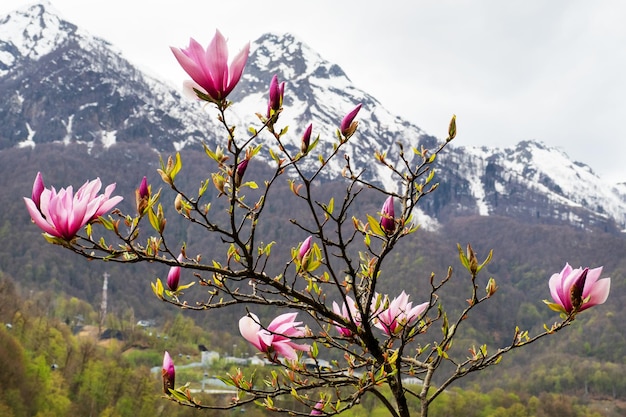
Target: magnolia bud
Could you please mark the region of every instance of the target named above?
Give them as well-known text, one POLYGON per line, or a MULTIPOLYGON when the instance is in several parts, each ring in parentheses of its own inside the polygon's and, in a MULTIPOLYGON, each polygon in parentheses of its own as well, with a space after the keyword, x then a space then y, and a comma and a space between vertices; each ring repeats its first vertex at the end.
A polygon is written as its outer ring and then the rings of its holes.
POLYGON ((168 352, 165 351, 163 360, 162 373, 164 394, 171 395, 168 389, 175 389, 175 369, 174 364, 168 352))
POLYGON ((394 210, 393 196, 389 196, 386 200, 382 208, 381 213, 380 225, 384 232, 388 235, 392 235, 396 228, 394 216, 395 215, 394 210))
POLYGON ((144 176, 140 184, 139 188, 135 190, 136 204, 136 208, 137 212, 140 216, 144 214, 145 210, 148 206, 150 195, 150 188, 147 183, 147 178, 144 176))
POLYGON ((359 104, 350 112, 344 117, 340 125, 340 132, 346 139, 352 136, 356 130, 358 126, 358 122, 354 121, 354 119, 361 108, 362 104, 359 104))
POLYGON ((312 129, 312 124, 313 123, 309 124, 302 137, 301 144, 301 154, 304 155, 308 152, 308 149, 310 145, 310 141, 312 129))
POLYGON ((447 142, 448 142, 455 138, 456 134, 456 115, 453 115, 453 116, 450 122, 448 130, 448 135, 447 142))
POLYGON ((245 172, 247 168, 248 163, 248 159, 244 159, 237 165, 235 173, 235 187, 239 187, 240 186, 245 172))

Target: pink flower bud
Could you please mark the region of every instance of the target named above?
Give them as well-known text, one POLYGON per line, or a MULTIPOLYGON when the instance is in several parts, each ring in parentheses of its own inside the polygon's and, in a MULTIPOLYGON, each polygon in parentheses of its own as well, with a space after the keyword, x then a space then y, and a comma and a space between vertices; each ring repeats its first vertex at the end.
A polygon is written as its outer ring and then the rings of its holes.
POLYGON ((308 238, 304 240, 300 247, 298 254, 298 260, 302 261, 309 253, 311 249, 312 236, 309 236, 308 238))
POLYGON ((361 108, 362 104, 359 104, 350 112, 344 117, 340 125, 340 132, 344 137, 349 138, 355 132, 359 122, 354 121, 354 119, 361 108))
POLYGON ((42 177, 41 173, 39 171, 36 176, 36 178, 33 185, 32 194, 32 200, 35 204, 38 209, 40 206, 40 201, 41 195, 45 187, 42 177))
POLYGON ((137 212, 140 216, 143 215, 145 210, 148 206, 150 195, 150 190, 147 182, 147 178, 144 176, 140 184, 139 188, 135 190, 136 204, 136 208, 137 212))
POLYGON ((169 389, 175 389, 175 369, 174 364, 168 352, 165 351, 163 359, 162 371, 163 387, 165 394, 170 395, 169 389))
POLYGON ((270 118, 274 112, 278 111, 282 106, 284 91, 285 83, 283 82, 279 84, 278 80, 275 74, 272 79, 270 84, 267 117, 270 118))
POLYGON ((309 124, 304 133, 302 137, 301 146, 301 151, 302 155, 307 154, 310 143, 310 141, 312 130, 312 124, 313 123, 309 124))
POLYGON ((146 176, 144 176, 141 182, 139 189, 139 194, 141 198, 145 198, 149 197, 149 192, 147 180, 146 176))
MULTIPOLYGON (((171 291, 175 291, 178 289, 181 272, 181 266, 172 266, 169 270, 166 283, 168 287, 171 291)), ((182 262, 183 258, 181 253, 177 259, 180 262, 182 262)))
POLYGON ((235 172, 235 186, 238 187, 240 186, 244 175, 248 165, 249 160, 247 159, 243 159, 237 166, 235 172))
POLYGON ((323 415, 323 412, 322 411, 324 406, 324 402, 323 400, 319 400, 313 408, 310 414, 310 416, 319 416, 323 415))
POLYGON ((380 224, 382 229, 389 235, 393 234, 396 228, 394 216, 395 216, 394 209, 393 196, 389 196, 386 200, 383 206, 381 211, 381 215, 380 224))

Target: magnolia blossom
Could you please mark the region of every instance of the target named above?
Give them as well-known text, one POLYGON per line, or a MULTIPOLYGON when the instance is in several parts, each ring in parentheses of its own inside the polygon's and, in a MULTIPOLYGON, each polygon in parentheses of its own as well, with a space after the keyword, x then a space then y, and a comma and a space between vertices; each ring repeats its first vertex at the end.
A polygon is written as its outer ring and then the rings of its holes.
POLYGON ((321 400, 317 402, 313 408, 310 413, 310 416, 319 416, 323 415, 323 411, 324 405, 325 404, 324 400, 321 400))
POLYGON ((309 148, 311 135, 312 131, 312 123, 310 123, 307 128, 306 128, 301 140, 301 152, 303 155, 307 153, 309 148))
MULTIPOLYGON (((181 266, 171 266, 167 276, 167 285, 171 291, 175 291, 178 289, 181 271, 181 266)), ((183 254, 180 254, 177 259, 181 263, 183 259, 183 254)))
POLYGON ((193 80, 185 83, 185 88, 189 93, 193 88, 207 95, 214 101, 218 102, 226 98, 240 80, 242 74, 249 55, 249 42, 235 57, 228 67, 228 50, 225 37, 217 30, 215 35, 206 50, 195 40, 191 37, 188 48, 170 48, 181 66, 193 80))
POLYGON ((342 119, 340 126, 340 130, 343 136, 347 137, 346 138, 351 136, 357 128, 358 122, 354 121, 354 119, 361 108, 362 104, 359 104, 342 119))
POLYGON ((240 186, 243 179, 243 177, 247 168, 249 161, 248 159, 243 159, 237 166, 235 170, 235 186, 238 187, 240 186))
POLYGON ((31 196, 33 201, 38 209, 39 209, 40 205, 40 197, 42 193, 45 188, 45 185, 43 181, 42 176, 40 172, 38 172, 36 176, 36 178, 33 184, 32 194, 31 196))
POLYGON ((148 206, 150 195, 150 189, 148 185, 147 179, 144 175, 139 187, 135 191, 135 196, 136 208, 139 215, 143 215, 144 211, 148 206))
POLYGON ((258 317, 254 313, 250 313, 239 320, 239 326, 240 332, 244 338, 260 351, 266 353, 271 360, 276 361, 277 354, 289 360, 297 360, 297 355, 296 350, 305 351, 309 351, 311 346, 304 344, 298 344, 289 339, 292 337, 300 337, 304 336, 304 327, 298 326, 303 322, 296 322, 295 319, 298 313, 285 313, 275 318, 266 329, 261 327, 258 317))
POLYGON ((285 83, 283 82, 279 84, 278 79, 275 74, 272 79, 270 84, 268 105, 267 114, 267 118, 271 117, 272 113, 278 111, 282 106, 283 99, 284 93, 285 83))
POLYGON ((610 278, 599 279, 602 272, 602 267, 592 269, 586 268, 573 269, 567 262, 562 271, 552 275, 549 281, 549 287, 554 303, 548 303, 554 310, 569 314, 573 312, 578 312, 599 304, 603 304, 608 297, 610 289, 610 278))
POLYGON ((164 393, 170 395, 169 389, 175 389, 175 369, 174 364, 168 352, 166 350, 163 358, 162 373, 163 385, 164 393))
POLYGON ((115 183, 106 187, 104 194, 98 195, 102 185, 99 178, 87 182, 74 193, 72 186, 62 188, 57 192, 54 187, 46 189, 40 174, 38 172, 33 188, 32 198, 24 198, 27 209, 34 223, 38 225, 44 232, 52 236, 69 241, 75 237, 78 231, 88 223, 103 215, 117 205, 124 198, 120 196, 110 197, 115 188, 115 183))
POLYGON ((384 232, 390 235, 394 232, 396 227, 395 222, 394 215, 395 217, 394 207, 393 196, 389 196, 386 200, 382 208, 381 213, 380 225, 384 232))
POLYGON ((311 249, 312 236, 310 236, 304 240, 301 245, 299 249, 297 258, 301 261, 308 255, 311 249))
MULTIPOLYGON (((361 319, 359 311, 357 309, 355 301, 351 297, 347 296, 346 297, 347 304, 344 302, 340 309, 338 303, 333 300, 333 309, 334 313, 354 322, 358 327, 361 323, 361 319)), ((350 337, 354 334, 352 331, 346 328, 336 325, 335 327, 340 334, 345 337, 350 337)))
POLYGON ((413 307, 411 302, 408 301, 409 297, 403 290, 400 295, 389 302, 388 308, 382 307, 388 302, 388 296, 385 296, 377 310, 375 304, 378 296, 374 298, 372 307, 373 315, 375 319, 375 326, 380 329, 388 335, 398 334, 405 326, 411 325, 425 312, 429 305, 428 301, 413 307))

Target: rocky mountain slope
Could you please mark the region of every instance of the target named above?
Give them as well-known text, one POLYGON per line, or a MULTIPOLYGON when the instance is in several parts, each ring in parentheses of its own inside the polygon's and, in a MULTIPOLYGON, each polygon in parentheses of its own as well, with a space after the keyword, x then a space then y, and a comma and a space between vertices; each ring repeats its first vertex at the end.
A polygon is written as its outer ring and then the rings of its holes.
MULTIPOLYGON (((0 20, 0 86, 4 99, 0 103, 0 152, 14 148, 54 142, 62 146, 87 145, 88 152, 129 143, 146 143, 155 153, 154 158, 185 148, 199 148, 202 141, 213 147, 222 135, 214 109, 183 98, 166 83, 144 74, 125 59, 114 46, 65 21, 47 2, 14 11, 0 20)), ((422 207, 423 221, 431 226, 464 215, 500 215, 532 223, 566 224, 585 229, 618 233, 626 224, 626 186, 607 183, 583 163, 571 161, 563 152, 539 142, 525 141, 507 149, 463 147, 461 125, 459 135, 439 160, 438 177, 442 186, 422 207)), ((396 186, 384 169, 373 161, 373 151, 396 152, 396 141, 409 146, 434 147, 438 139, 425 133, 417 126, 390 113, 373 97, 353 84, 341 68, 325 60, 302 41, 289 34, 267 33, 254 42, 244 77, 231 97, 234 103, 227 116, 240 136, 259 123, 255 113, 265 113, 269 81, 274 74, 286 82, 284 109, 278 126, 288 125, 287 143, 295 148, 305 127, 312 122, 314 135, 320 135, 320 147, 332 147, 336 129, 342 117, 358 103, 364 104, 358 118, 361 127, 346 151, 365 177, 391 188, 396 186)), ((330 167, 322 181, 333 181, 340 177, 343 166, 339 157, 330 167)), ((259 154, 259 159, 270 160, 267 150, 259 154)), ((269 136, 261 135, 269 147, 273 145, 269 136)))

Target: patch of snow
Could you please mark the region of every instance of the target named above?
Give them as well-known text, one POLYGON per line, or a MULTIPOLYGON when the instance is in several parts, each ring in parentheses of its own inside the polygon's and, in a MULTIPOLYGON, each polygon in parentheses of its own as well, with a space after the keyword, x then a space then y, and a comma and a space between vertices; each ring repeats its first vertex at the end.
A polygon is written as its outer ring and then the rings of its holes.
POLYGON ((428 215, 424 212, 417 206, 413 211, 412 216, 412 220, 413 226, 419 225, 421 229, 428 231, 435 232, 441 227, 440 223, 434 218, 428 215))
POLYGON ((34 140, 34 137, 36 133, 36 131, 32 129, 30 125, 26 122, 26 128, 28 132, 28 134, 27 138, 23 141, 18 143, 17 146, 20 148, 28 147, 29 146, 33 148, 37 145, 36 144, 34 140))
POLYGON ((98 103, 96 102, 90 102, 92 103, 87 103, 82 105, 79 107, 79 111, 81 111, 87 108, 92 107, 97 107, 98 105, 98 103))
POLYGON ((104 148, 108 148, 116 143, 116 137, 117 131, 102 131, 101 134, 101 141, 104 147, 104 148))

